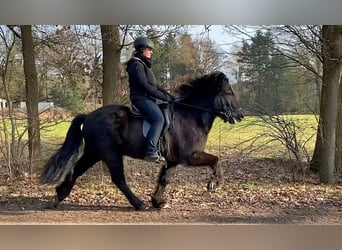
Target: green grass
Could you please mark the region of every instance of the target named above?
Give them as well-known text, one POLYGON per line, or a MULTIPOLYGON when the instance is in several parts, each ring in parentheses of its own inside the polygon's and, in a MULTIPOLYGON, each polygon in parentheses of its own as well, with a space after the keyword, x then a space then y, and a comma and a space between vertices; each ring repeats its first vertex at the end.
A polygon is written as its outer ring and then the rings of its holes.
MULTIPOLYGON (((45 140, 49 141, 52 140, 63 140, 70 125, 70 121, 64 121, 56 123, 54 122, 45 123, 41 125, 41 136, 43 141, 45 140)), ((26 120, 17 120, 16 123, 16 132, 15 132, 17 137, 22 134, 24 133, 23 139, 27 140, 27 124, 26 120)), ((6 120, 5 124, 4 125, 3 120, 0 124, 0 132, 2 137, 4 133, 4 130, 6 130, 10 138, 11 126, 10 122, 6 120)))
POLYGON ((41 136, 43 141, 47 141, 47 142, 52 140, 59 141, 63 142, 66 136, 67 131, 70 125, 70 122, 66 121, 62 121, 64 122, 56 123, 58 124, 54 123, 45 124, 41 132, 41 136))
MULTIPOLYGON (((221 119, 216 119, 209 135, 207 146, 208 150, 214 150, 219 148, 221 150, 232 149, 249 152, 249 151, 254 152, 259 146, 261 150, 257 150, 256 155, 261 156, 272 156, 281 154, 285 151, 285 147, 278 141, 274 141, 270 142, 271 137, 266 136, 271 133, 274 134, 271 129, 262 122, 260 118, 252 116, 246 118, 242 121, 235 124, 224 123, 221 119)), ((306 150, 310 153, 314 147, 316 128, 317 130, 317 121, 315 116, 311 115, 283 115, 284 120, 294 122, 298 128, 297 139, 303 144, 305 143, 306 150)))
MULTIPOLYGON (((270 139, 264 134, 271 132, 257 117, 249 116, 239 123, 233 124, 225 123, 220 119, 216 119, 211 130, 208 138, 207 149, 208 151, 220 149, 224 151, 235 150, 240 150, 238 151, 259 147, 270 139), (258 140, 251 146, 251 142, 258 136, 258 140)), ((306 141, 311 137, 305 146, 310 153, 314 147, 315 134, 317 125, 316 117, 312 115, 285 115, 284 120, 293 121, 299 128, 298 138, 302 141, 306 141)), ((41 131, 41 139, 42 143, 59 144, 64 141, 67 131, 70 125, 70 121, 64 121, 59 123, 45 123, 43 128, 41 131)), ((258 155, 265 156, 277 154, 284 151, 286 149, 278 142, 273 142, 259 149, 258 155)), ((18 131, 22 132, 25 128, 25 122, 20 122, 18 125, 18 131)), ((2 126, 4 125, 0 124, 1 133, 3 133, 2 126)))

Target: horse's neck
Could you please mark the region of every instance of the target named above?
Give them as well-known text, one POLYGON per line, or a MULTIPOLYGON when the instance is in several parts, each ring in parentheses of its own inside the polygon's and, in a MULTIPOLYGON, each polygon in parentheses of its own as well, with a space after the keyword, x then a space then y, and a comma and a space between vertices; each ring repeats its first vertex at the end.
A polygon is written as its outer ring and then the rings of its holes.
POLYGON ((209 133, 212 127, 213 123, 215 119, 215 116, 212 114, 208 113, 204 113, 201 118, 202 118, 203 127, 206 129, 207 133, 209 133))
POLYGON ((178 109, 180 110, 175 109, 175 113, 179 115, 184 119, 189 122, 189 124, 193 123, 198 125, 198 126, 205 134, 209 133, 212 127, 213 123, 215 119, 215 115, 211 113, 206 111, 202 111, 198 109, 195 109, 191 110, 191 106, 190 108, 182 109, 178 109))

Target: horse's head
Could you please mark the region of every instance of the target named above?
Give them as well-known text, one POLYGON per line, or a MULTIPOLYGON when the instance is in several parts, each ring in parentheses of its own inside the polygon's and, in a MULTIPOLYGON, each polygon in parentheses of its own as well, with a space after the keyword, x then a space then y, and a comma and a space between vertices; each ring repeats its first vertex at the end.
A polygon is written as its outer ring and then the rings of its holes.
POLYGON ((219 112, 219 116, 226 122, 233 124, 237 121, 241 121, 244 116, 241 108, 239 104, 236 96, 230 84, 228 79, 224 73, 220 72, 215 72, 214 74, 218 92, 215 98, 215 109, 219 112))
POLYGON ((228 79, 224 73, 218 71, 213 73, 205 75, 201 77, 193 79, 187 84, 182 85, 179 90, 181 98, 180 102, 184 103, 191 104, 195 107, 210 111, 222 118, 225 122, 234 123, 237 121, 241 121, 244 116, 238 102, 235 94, 230 84, 228 79))

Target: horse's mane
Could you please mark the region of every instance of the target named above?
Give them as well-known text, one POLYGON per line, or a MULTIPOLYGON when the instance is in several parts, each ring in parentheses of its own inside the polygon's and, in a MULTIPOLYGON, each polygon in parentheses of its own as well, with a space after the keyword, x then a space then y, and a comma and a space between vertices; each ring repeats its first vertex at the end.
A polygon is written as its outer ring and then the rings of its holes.
POLYGON ((183 101, 184 101, 194 95, 199 96, 204 96, 202 95, 211 96, 215 96, 221 92, 222 90, 222 85, 226 83, 228 85, 229 81, 225 74, 219 71, 215 71, 215 72, 198 77, 190 79, 189 79, 187 83, 182 85, 178 88, 179 98, 183 101))

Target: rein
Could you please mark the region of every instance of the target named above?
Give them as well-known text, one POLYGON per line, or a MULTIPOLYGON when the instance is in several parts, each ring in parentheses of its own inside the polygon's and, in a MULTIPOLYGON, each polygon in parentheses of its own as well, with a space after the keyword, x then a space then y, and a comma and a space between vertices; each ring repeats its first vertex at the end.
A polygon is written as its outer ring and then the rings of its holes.
POLYGON ((208 112, 221 115, 225 116, 226 118, 230 118, 232 115, 232 111, 230 110, 224 111, 226 112, 210 109, 204 108, 197 106, 184 103, 175 101, 172 103, 177 104, 179 104, 185 106, 196 109, 208 112))

